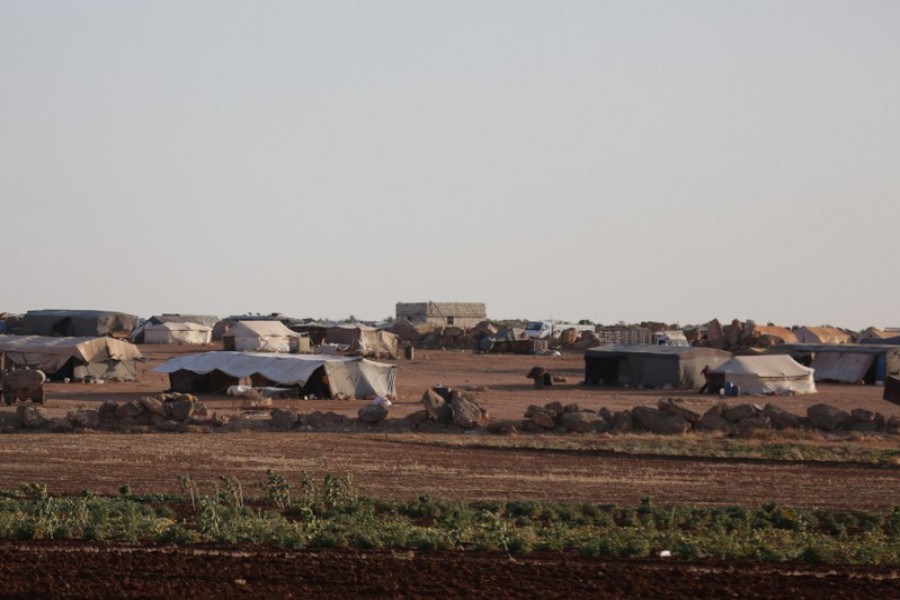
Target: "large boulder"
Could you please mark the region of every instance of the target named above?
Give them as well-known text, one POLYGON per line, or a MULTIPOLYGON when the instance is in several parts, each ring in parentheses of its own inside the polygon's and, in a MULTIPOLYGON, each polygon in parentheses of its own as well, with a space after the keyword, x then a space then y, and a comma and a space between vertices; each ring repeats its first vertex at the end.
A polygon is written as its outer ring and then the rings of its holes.
POLYGON ((11 433, 21 428, 22 426, 22 416, 17 412, 0 412, 0 433, 11 433))
POLYGON ((454 393, 451 402, 451 406, 453 417, 453 422, 460 427, 467 429, 472 429, 485 426, 488 420, 486 411, 475 401, 461 394, 454 393))
POLYGON ((131 400, 119 405, 116 410, 116 417, 119 419, 133 419, 145 412, 145 405, 139 400, 131 400))
POLYGON ((690 429, 690 423, 682 417, 663 411, 649 407, 643 406, 637 406, 632 409, 632 416, 636 425, 647 431, 657 434, 669 435, 682 434, 686 432, 690 429))
POLYGON ((46 427, 49 423, 49 419, 47 410, 40 406, 28 405, 21 405, 17 408, 17 412, 21 417, 23 427, 34 429, 38 429, 46 427))
POLYGON ((432 389, 428 389, 423 395, 421 402, 428 414, 430 419, 439 423, 448 424, 453 422, 453 411, 445 398, 432 389))
POLYGON ((140 397, 140 402, 143 406, 145 411, 149 413, 149 414, 163 416, 165 415, 165 409, 164 402, 156 398, 149 396, 140 397))
POLYGON ((271 411, 270 416, 273 428, 279 430, 288 430, 298 423, 299 419, 299 415, 297 411, 293 410, 288 410, 276 409, 271 411))
POLYGON ((362 421, 369 423, 376 423, 388 418, 389 411, 387 407, 381 404, 370 404, 362 407, 358 410, 358 418, 362 421))
POLYGON ((588 411, 578 411, 576 412, 564 412, 561 417, 562 424, 568 431, 584 433, 591 432, 608 432, 611 428, 610 423, 600 415, 596 413, 588 411))
POLYGON ((761 414, 768 418, 772 428, 777 430, 792 429, 798 429, 802 427, 802 423, 800 417, 771 404, 767 404, 764 408, 761 414))
POLYGON ((73 424, 65 417, 56 417, 49 420, 49 430, 54 433, 67 433, 74 430, 73 424))
POLYGON ((691 408, 682 400, 674 398, 660 398, 657 405, 659 409, 675 415, 679 416, 692 423, 699 422, 703 415, 691 408))
POLYGON ((614 432, 619 433, 628 433, 634 430, 634 424, 632 412, 628 409, 614 413, 612 420, 612 427, 614 432))
POLYGON ((762 414, 756 416, 740 420, 731 424, 732 426, 732 434, 739 436, 749 436, 754 432, 761 429, 771 429, 771 424, 768 418, 762 414))
POLYGON ((832 406, 825 404, 817 404, 807 408, 807 418, 813 427, 830 432, 841 430, 850 425, 852 421, 850 415, 844 411, 832 406))
POLYGON ((735 423, 738 421, 758 416, 762 409, 759 405, 750 403, 737 404, 739 405, 723 407, 721 412, 721 416, 731 423, 735 423))
POLYGON ((97 428, 100 424, 100 415, 99 410, 93 409, 77 409, 79 410, 68 412, 68 420, 75 426, 87 429, 92 429, 97 428))
POLYGON ((167 419, 178 421, 185 421, 193 416, 195 409, 195 403, 190 397, 179 397, 165 403, 165 411, 167 419))
POLYGON ((530 412, 526 417, 539 428, 543 430, 550 430, 555 428, 557 424, 556 421, 557 414, 555 412, 542 409, 530 412))
POLYGON ((707 411, 698 422, 694 424, 694 428, 699 431, 717 432, 730 434, 732 430, 732 424, 720 415, 719 411, 707 411))

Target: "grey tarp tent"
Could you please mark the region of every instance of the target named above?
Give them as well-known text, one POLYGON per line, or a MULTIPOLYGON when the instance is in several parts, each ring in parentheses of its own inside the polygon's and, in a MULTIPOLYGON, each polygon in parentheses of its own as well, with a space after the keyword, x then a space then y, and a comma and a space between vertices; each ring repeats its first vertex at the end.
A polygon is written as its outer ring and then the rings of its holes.
POLYGON ((229 385, 240 383, 242 379, 255 385, 276 384, 298 386, 302 389, 312 385, 322 386, 331 396, 340 395, 359 398, 374 396, 394 396, 395 390, 396 366, 377 362, 359 357, 346 357, 276 353, 253 353, 218 351, 177 357, 169 360, 153 371, 169 374, 172 389, 179 391, 198 391, 221 392, 229 385))
POLYGON ((137 362, 142 359, 139 349, 131 343, 108 337, 60 337, 0 335, 0 368, 20 368, 27 367, 39 369, 52 378, 64 378, 83 379, 87 378, 137 380, 137 362))
POLYGON ((79 337, 118 334, 128 335, 138 325, 140 320, 138 316, 114 311, 90 310, 70 310, 50 309, 28 311, 24 316, 20 333, 24 335, 39 335, 48 336, 79 337))
POLYGON ((714 368, 730 359, 732 354, 725 351, 708 348, 644 345, 620 345, 616 344, 595 347, 585 351, 585 384, 597 385, 660 388, 668 386, 678 389, 698 388, 706 382, 702 372, 704 367, 714 368))
POLYGON ((885 381, 887 377, 900 375, 900 346, 885 344, 782 344, 769 349, 766 353, 790 355, 799 362, 815 369, 815 380, 845 383, 861 383, 872 384, 885 381))

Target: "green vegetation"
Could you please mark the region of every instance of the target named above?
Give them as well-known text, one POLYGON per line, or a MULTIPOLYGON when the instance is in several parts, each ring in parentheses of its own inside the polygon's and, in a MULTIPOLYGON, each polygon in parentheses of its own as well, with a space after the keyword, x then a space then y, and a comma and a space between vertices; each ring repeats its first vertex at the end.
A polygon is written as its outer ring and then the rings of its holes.
POLYGON ((265 479, 249 487, 232 477, 219 477, 211 493, 202 493, 197 484, 185 476, 178 479, 184 496, 136 496, 126 484, 115 497, 100 497, 85 491, 78 497, 53 497, 41 484, 24 484, 13 490, 0 490, 0 539, 73 539, 185 544, 207 542, 256 544, 292 548, 319 547, 389 548, 422 550, 487 550, 521 555, 533 551, 575 551, 589 557, 649 557, 667 549, 674 558, 746 559, 834 564, 900 565, 900 506, 889 512, 798 510, 769 503, 756 507, 696 508, 657 506, 648 497, 632 508, 605 504, 544 502, 531 500, 478 502, 441 501, 426 495, 407 501, 383 501, 360 496, 351 477, 328 474, 320 484, 304 474, 297 489, 292 489, 283 475, 269 471, 265 479))

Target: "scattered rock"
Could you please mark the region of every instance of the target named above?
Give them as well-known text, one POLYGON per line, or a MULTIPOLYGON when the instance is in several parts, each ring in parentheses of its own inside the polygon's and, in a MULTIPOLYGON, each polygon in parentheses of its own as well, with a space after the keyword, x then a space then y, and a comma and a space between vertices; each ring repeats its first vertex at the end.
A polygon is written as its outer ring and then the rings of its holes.
POLYGON ((163 402, 155 397, 145 396, 140 399, 140 402, 148 413, 155 415, 165 415, 165 407, 163 402))
POLYGON ((432 389, 428 389, 423 395, 421 402, 431 419, 439 423, 450 424, 453 420, 453 413, 451 407, 443 397, 432 389))
POLYGON ((837 431, 845 428, 851 421, 850 415, 844 411, 832 406, 825 404, 817 404, 807 408, 807 418, 813 427, 831 432, 837 431))
POLYGON ((68 418, 71 422, 75 426, 87 429, 92 429, 97 428, 100 424, 100 414, 98 410, 92 409, 79 409, 68 413, 68 418))
POLYGON ((643 406, 637 406, 632 409, 632 416, 636 425, 651 433, 667 435, 682 434, 690 429, 690 423, 685 419, 677 415, 649 407, 643 406))
POLYGON ((21 417, 22 425, 27 428, 38 429, 46 427, 49 421, 47 411, 43 407, 30 405, 22 405, 17 408, 17 412, 21 417))
POLYGON ((534 412, 530 416, 526 417, 539 428, 542 430, 549 430, 556 427, 556 420, 557 414, 552 411, 541 409, 534 412))
POLYGON ((68 418, 62 417, 50 418, 48 427, 51 432, 56 433, 67 433, 73 431, 74 427, 68 418))
POLYGON ((453 422, 457 425, 465 429, 473 429, 479 427, 483 427, 487 422, 487 414, 485 410, 480 407, 476 401, 468 399, 462 395, 458 395, 454 392, 451 402, 452 416, 453 422))
POLYGON ((187 421, 194 413, 194 402, 187 398, 182 397, 165 403, 165 413, 168 418, 177 421, 187 421))
POLYGON ((727 406, 722 409, 721 416, 731 423, 735 423, 738 421, 758 416, 762 409, 759 405, 750 403, 744 403, 733 406, 727 406))
POLYGON ((369 404, 360 408, 358 412, 358 418, 362 421, 369 423, 377 423, 387 418, 389 413, 388 408, 382 405, 369 404))
POLYGON ((270 414, 273 429, 284 430, 288 430, 298 423, 300 417, 296 410, 289 410, 275 409, 270 414))
POLYGON ((611 430, 611 425, 601 416, 596 413, 587 411, 579 411, 577 412, 565 412, 561 417, 562 425, 569 431, 584 433, 591 432, 605 432, 611 430))
POLYGON ((730 434, 732 430, 732 424, 720 415, 718 411, 709 411, 703 415, 703 416, 694 426, 698 431, 721 432, 721 433, 730 434))
POLYGON ((145 412, 144 404, 139 400, 131 400, 129 401, 118 405, 115 412, 116 417, 119 419, 135 418, 145 412))
POLYGON ((681 417, 686 420, 692 423, 698 422, 703 417, 700 413, 690 408, 684 401, 674 398, 660 398, 658 402, 658 408, 662 410, 681 417))
POLYGON ((633 431, 634 427, 634 423, 632 413, 630 410, 625 410, 614 413, 612 420, 613 431, 620 433, 627 433, 633 431))
POLYGON ((771 404, 767 404, 761 414, 768 418, 772 428, 779 430, 790 429, 798 429, 802 427, 802 423, 799 416, 782 409, 771 404))

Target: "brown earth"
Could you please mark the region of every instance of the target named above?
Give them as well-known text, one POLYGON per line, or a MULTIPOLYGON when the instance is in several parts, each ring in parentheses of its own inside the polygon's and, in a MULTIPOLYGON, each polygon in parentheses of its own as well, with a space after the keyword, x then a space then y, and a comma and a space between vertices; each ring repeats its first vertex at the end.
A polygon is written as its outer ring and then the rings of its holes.
POLYGON ((229 598, 438 598, 455 599, 554 598, 565 599, 598 598, 730 598, 765 599, 783 597, 799 599, 856 598, 896 598, 900 589, 900 573, 894 569, 854 567, 838 569, 805 565, 771 565, 748 562, 716 563, 693 561, 587 559, 562 553, 510 558, 504 555, 476 553, 369 551, 332 550, 278 551, 265 549, 141 547, 88 543, 49 542, 39 543, 0 542, 0 598, 194 598, 198 600, 229 598))
MULTIPOLYGON (((0 488, 32 481, 45 483, 52 493, 113 492, 125 482, 136 492, 179 492, 175 477, 186 473, 209 493, 220 475, 234 475, 247 484, 263 479, 267 468, 284 473, 295 486, 304 470, 318 479, 330 472, 352 474, 364 494, 384 498, 411 498, 423 493, 446 499, 502 499, 525 498, 634 504, 648 495, 655 503, 706 506, 773 502, 800 507, 887 510, 900 504, 900 467, 857 464, 638 456, 604 451, 493 447, 488 434, 199 433, 179 434, 120 434, 91 432, 79 434, 0 434, 0 488)), ((573 597, 900 597, 897 570, 740 563, 588 560, 568 555, 531 556, 510 561, 507 556, 441 553, 410 556, 388 552, 321 551, 279 552, 251 548, 209 549, 139 548, 86 544, 0 543, 0 598, 63 597, 257 597, 274 593, 288 597, 573 597)), ((582 388, 582 357, 487 356, 455 351, 418 352, 416 361, 399 361, 398 398, 391 416, 403 416, 417 410, 423 389, 436 384, 477 388, 480 401, 497 418, 521 418, 528 405, 557 401, 613 410, 655 403, 660 396, 682 397, 702 409, 718 399, 682 392, 582 388), (536 391, 524 375, 537 364, 569 381, 536 391)), ((165 391, 167 380, 147 369, 138 383, 49 384, 47 408, 55 415, 110 399, 122 400, 165 391)), ((770 402, 801 415, 809 404, 825 402, 847 410, 862 408, 900 416, 900 407, 880 400, 880 387, 822 385, 817 396, 729 400, 770 402)), ((283 401, 275 406, 305 410, 332 410, 353 416, 366 401, 283 401)), ((823 444, 897 448, 897 437, 858 437, 818 441, 823 444)), ((240 400, 209 396, 202 398, 212 410, 227 413, 241 413, 240 400)), ((144 346, 151 367, 183 349, 144 346)), ((713 444, 716 439, 696 436, 697 444, 713 444)), ((527 447, 528 435, 516 439, 527 447)))

